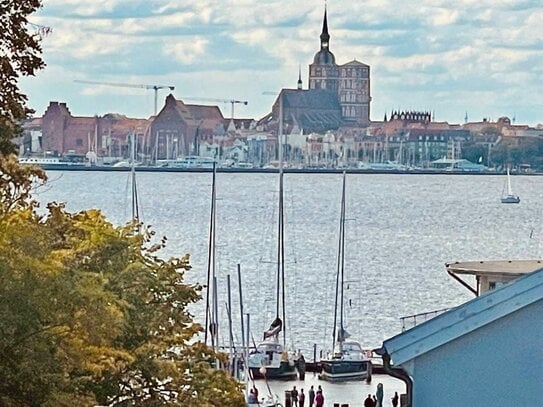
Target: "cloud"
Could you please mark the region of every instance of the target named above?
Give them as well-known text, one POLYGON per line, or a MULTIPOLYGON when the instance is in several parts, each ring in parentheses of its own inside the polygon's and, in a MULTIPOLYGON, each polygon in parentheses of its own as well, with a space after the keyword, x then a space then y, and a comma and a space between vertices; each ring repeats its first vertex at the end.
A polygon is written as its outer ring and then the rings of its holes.
MULTIPOLYGON (((48 0, 31 21, 53 27, 53 33, 44 41, 43 48, 48 72, 62 72, 62 76, 43 74, 53 85, 34 81, 24 82, 32 102, 46 100, 49 92, 58 95, 60 89, 65 90, 67 102, 76 100, 82 108, 86 102, 92 111, 98 102, 108 106, 113 98, 99 102, 100 94, 80 94, 81 86, 65 85, 77 78, 117 82, 172 84, 196 96, 225 97, 244 97, 248 99, 247 114, 257 117, 268 112, 272 101, 262 95, 262 91, 275 91, 283 87, 295 87, 301 64, 303 81, 307 87, 307 69, 319 47, 323 13, 323 4, 277 0, 265 2, 258 0, 189 0, 181 2, 172 0, 97 0, 89 4, 75 0, 48 0)), ((486 108, 502 112, 511 109, 535 122, 540 114, 533 95, 543 93, 540 77, 543 71, 543 10, 539 0, 421 0, 401 3, 391 0, 334 0, 328 2, 328 24, 331 37, 330 46, 339 64, 355 59, 371 65, 372 111, 376 112, 392 105, 429 108, 434 105, 452 120, 461 120, 467 109, 483 113, 486 108), (504 100, 505 93, 513 97, 504 100)))
POLYGON ((169 43, 165 45, 163 49, 165 54, 168 56, 173 56, 176 60, 178 62, 185 65, 189 65, 205 55, 207 46, 208 46, 209 42, 208 40, 200 37, 195 37, 193 38, 187 38, 186 42, 169 43))

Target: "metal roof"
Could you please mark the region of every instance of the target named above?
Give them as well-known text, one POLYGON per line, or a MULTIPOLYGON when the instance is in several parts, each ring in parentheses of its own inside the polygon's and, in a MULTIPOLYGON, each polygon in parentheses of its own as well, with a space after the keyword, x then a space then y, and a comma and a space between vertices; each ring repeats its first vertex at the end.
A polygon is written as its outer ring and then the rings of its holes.
POLYGON ((455 274, 474 275, 486 275, 507 274, 515 276, 523 275, 537 270, 543 268, 543 260, 535 259, 537 260, 503 260, 481 261, 474 261, 447 263, 446 266, 447 271, 455 274))
POLYGON ((385 341, 383 345, 395 366, 403 364, 438 347, 450 342, 531 304, 543 300, 543 269, 527 274, 494 290, 488 292, 470 301, 385 341))

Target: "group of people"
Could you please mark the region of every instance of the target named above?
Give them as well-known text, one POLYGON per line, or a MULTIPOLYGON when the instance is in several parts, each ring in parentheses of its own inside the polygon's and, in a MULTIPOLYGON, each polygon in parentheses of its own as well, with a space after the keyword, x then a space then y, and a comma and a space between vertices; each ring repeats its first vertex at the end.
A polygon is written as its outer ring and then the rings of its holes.
MULTIPOLYGON (((364 401, 364 407, 383 407, 382 401, 382 397, 379 397, 379 398, 375 395, 368 394, 367 398, 364 401)), ((397 392, 395 392, 395 393, 391 400, 392 401, 392 405, 393 407, 397 407, 398 405, 399 400, 399 396, 397 392)))
MULTIPOLYGON (((308 403, 308 407, 324 407, 324 394, 321 385, 318 385, 317 391, 314 390, 314 386, 312 385, 307 393, 308 403)), ((306 395, 302 387, 299 392, 295 385, 290 392, 292 407, 305 407, 306 395)), ((379 384, 377 396, 369 394, 364 401, 364 407, 383 407, 382 400, 382 384, 379 384)), ((250 390, 248 402, 251 404, 258 404, 258 390, 254 385, 250 390)), ((399 400, 399 396, 396 391, 391 399, 393 407, 398 407, 399 400)))
MULTIPOLYGON (((312 384, 307 394, 308 398, 308 407, 324 407, 324 397, 321 385, 318 386, 316 393, 312 384)), ((292 407, 305 407, 306 395, 303 388, 298 392, 295 385, 290 392, 292 407)))

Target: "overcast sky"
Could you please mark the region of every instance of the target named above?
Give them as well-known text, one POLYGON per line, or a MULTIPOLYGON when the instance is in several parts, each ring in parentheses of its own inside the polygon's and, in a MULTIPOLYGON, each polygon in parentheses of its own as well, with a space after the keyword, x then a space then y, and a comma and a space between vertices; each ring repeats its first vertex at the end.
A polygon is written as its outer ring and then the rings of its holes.
MULTIPOLYGON (((154 94, 153 90, 82 84, 73 80, 83 80, 115 83, 175 86, 174 96, 188 103, 207 103, 192 98, 249 101, 247 106, 235 105, 235 116, 259 118, 270 112, 274 97, 262 92, 277 92, 282 88, 295 88, 301 66, 303 85, 307 89, 308 67, 319 47, 325 1, 257 0, 44 0, 44 7, 29 20, 34 23, 51 27, 53 31, 43 42, 43 54, 47 66, 37 77, 23 80, 21 84, 38 116, 42 116, 50 100, 66 102, 73 115, 87 116, 111 112, 146 118, 154 113, 154 94)), ((371 0, 329 0, 327 4, 330 47, 339 65, 355 59, 371 66, 371 120, 380 120, 391 109, 434 110, 436 120, 462 124, 467 111, 470 122, 487 118, 495 120, 501 116, 516 117, 516 124, 543 124, 543 5, 541 0, 371 0)), ((231 116, 230 103, 208 102, 218 105, 226 118, 231 116)), ((159 110, 170 90, 160 90, 159 110)))

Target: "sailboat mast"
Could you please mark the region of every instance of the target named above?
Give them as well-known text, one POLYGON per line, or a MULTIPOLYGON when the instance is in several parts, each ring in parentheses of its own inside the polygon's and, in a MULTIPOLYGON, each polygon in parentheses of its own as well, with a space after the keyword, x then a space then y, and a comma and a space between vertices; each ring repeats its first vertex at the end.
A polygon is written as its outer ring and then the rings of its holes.
POLYGON ((286 312, 285 287, 284 236, 284 201, 283 197, 284 193, 283 178, 283 97, 282 92, 279 97, 279 129, 278 133, 279 149, 279 202, 278 214, 279 218, 278 223, 278 255, 277 300, 277 316, 279 316, 279 301, 281 301, 282 307, 282 320, 283 346, 286 346, 286 312), (279 293, 281 293, 281 297, 279 297, 279 293))
POLYGON ((344 171, 343 176, 342 203, 341 208, 341 217, 342 221, 341 228, 341 277, 340 291, 341 293, 340 304, 340 347, 345 338, 344 325, 344 274, 345 252, 345 212, 346 178, 346 174, 344 171))
POLYGON ((204 340, 205 344, 208 344, 208 333, 211 333, 211 342, 213 349, 215 345, 215 334, 216 328, 214 314, 215 309, 210 303, 215 301, 214 287, 215 269, 215 208, 216 202, 215 191, 216 169, 215 161, 213 165, 212 188, 211 201, 210 222, 209 233, 207 279, 206 305, 205 326, 205 333, 204 340))
POLYGON ((132 132, 131 137, 131 142, 132 146, 131 151, 131 174, 132 206, 132 220, 139 223, 139 208, 138 199, 136 178, 135 165, 135 134, 136 133, 132 132))
POLYGON ((343 294, 344 280, 344 249, 345 227, 345 205, 346 183, 346 173, 344 170, 343 175, 342 198, 341 200, 339 238, 337 264, 336 283, 335 298, 334 313, 333 336, 333 344, 332 349, 335 349, 336 338, 340 345, 340 347, 344 339, 343 322, 343 300, 344 292, 343 294), (339 309, 339 328, 338 325, 338 307, 339 309))

